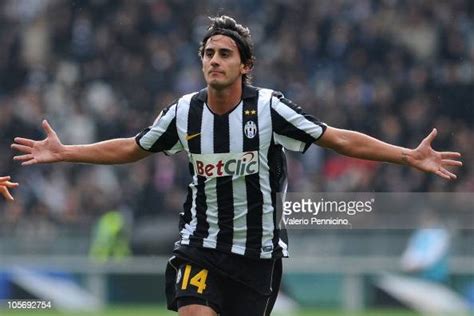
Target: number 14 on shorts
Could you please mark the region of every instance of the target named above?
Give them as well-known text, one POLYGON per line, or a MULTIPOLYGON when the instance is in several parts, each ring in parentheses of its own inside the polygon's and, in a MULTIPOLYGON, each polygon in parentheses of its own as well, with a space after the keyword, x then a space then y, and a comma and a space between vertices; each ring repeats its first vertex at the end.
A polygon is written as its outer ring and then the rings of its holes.
POLYGON ((187 265, 182 266, 178 273, 177 279, 177 283, 181 282, 181 290, 187 290, 190 285, 196 288, 197 293, 202 294, 206 288, 206 281, 208 274, 208 270, 199 268, 193 267, 189 264, 185 264, 187 265), (184 273, 182 270, 184 266, 184 273), (181 272, 182 274, 182 281, 181 278, 181 272))

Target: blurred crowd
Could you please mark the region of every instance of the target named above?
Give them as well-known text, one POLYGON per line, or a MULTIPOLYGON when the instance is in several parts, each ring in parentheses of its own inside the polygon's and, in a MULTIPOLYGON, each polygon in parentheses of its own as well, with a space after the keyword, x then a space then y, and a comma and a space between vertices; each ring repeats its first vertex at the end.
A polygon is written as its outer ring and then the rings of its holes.
POLYGON ((9 175, 22 186, 15 191, 16 203, 0 204, 0 233, 43 231, 48 232, 59 226, 88 228, 103 212, 113 209, 123 210, 135 224, 148 223, 154 218, 175 220, 184 200, 189 177, 186 156, 182 154, 170 158, 160 153, 138 163, 124 166, 96 166, 61 164, 25 167, 14 161, 9 146, 15 136, 39 139, 44 137, 40 121, 46 117, 65 144, 88 143, 116 137, 131 137, 152 123, 162 108, 181 95, 204 87, 197 48, 209 22, 208 16, 227 14, 250 27, 255 44, 257 61, 253 74, 253 84, 278 90, 329 125, 361 131, 393 144, 414 147, 436 126, 439 134, 433 145, 437 149, 462 151, 464 164, 456 182, 449 182, 403 167, 345 158, 314 146, 304 155, 291 154, 288 162, 290 191, 318 192, 323 191, 474 191, 474 149, 472 143, 474 133, 474 2, 467 0, 435 1, 360 0, 356 1, 268 0, 217 1, 159 0, 4 0, 0 5, 0 175, 9 175))

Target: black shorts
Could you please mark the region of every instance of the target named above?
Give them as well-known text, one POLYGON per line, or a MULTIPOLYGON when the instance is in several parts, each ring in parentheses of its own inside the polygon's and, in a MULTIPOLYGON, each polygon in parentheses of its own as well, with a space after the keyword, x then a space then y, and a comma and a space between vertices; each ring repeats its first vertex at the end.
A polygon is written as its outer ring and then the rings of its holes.
MULTIPOLYGON (((195 260, 174 256, 169 261, 166 271, 166 289, 168 309, 176 311, 180 307, 192 304, 208 306, 222 316, 231 316, 235 315, 256 316, 269 315, 274 305, 279 290, 282 272, 282 264, 281 259, 273 260, 265 260, 264 266, 270 277, 266 278, 262 275, 263 279, 268 279, 268 291, 260 291, 262 280, 255 280, 256 286, 243 282, 209 266, 205 267, 201 264, 196 264, 195 260), (268 271, 267 265, 272 271, 268 271)), ((255 270, 259 273, 259 260, 252 260, 253 265, 243 265, 241 261, 234 268, 243 271, 255 270)), ((234 260, 234 255, 229 255, 205 249, 197 249, 197 253, 211 254, 220 257, 227 256, 234 260)))

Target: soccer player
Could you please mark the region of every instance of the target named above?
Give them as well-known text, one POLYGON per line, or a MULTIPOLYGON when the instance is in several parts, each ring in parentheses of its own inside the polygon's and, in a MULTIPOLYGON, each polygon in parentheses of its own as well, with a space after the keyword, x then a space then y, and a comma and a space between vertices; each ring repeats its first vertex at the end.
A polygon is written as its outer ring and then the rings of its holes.
POLYGON ((10 182, 10 176, 3 176, 1 177, 0 178, 0 192, 6 200, 11 201, 15 200, 14 199, 12 195, 10 193, 8 189, 18 187, 19 185, 18 183, 10 182))
POLYGON ((202 63, 202 71, 207 84, 206 89, 183 96, 160 113, 152 126, 146 128, 135 137, 108 140, 88 145, 64 145, 46 120, 42 123, 47 135, 46 139, 39 141, 17 137, 12 147, 23 154, 13 158, 27 165, 65 161, 98 164, 117 164, 135 162, 155 152, 163 152, 169 156, 184 150, 188 155, 192 179, 180 218, 180 237, 166 271, 166 288, 169 309, 178 310, 180 316, 197 315, 201 316, 230 315, 269 315, 277 296, 282 272, 282 257, 288 256, 285 232, 276 221, 276 193, 286 190, 286 169, 284 149, 303 152, 313 143, 351 157, 408 165, 425 172, 430 172, 448 180, 457 178, 447 167, 461 166, 458 152, 439 152, 432 149, 431 144, 437 133, 435 129, 413 150, 388 144, 361 133, 330 127, 309 115, 279 92, 249 85, 249 77, 255 61, 249 29, 227 16, 211 18, 211 24, 201 43, 199 50, 202 63))

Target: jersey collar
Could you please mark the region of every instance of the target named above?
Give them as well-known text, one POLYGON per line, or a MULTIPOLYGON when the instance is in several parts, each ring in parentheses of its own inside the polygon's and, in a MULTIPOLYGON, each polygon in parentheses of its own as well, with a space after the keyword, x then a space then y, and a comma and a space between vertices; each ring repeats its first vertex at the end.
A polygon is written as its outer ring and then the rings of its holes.
MULTIPOLYGON (((243 94, 242 99, 247 99, 256 97, 258 93, 258 89, 256 87, 249 85, 244 85, 243 88, 243 94)), ((207 100, 207 88, 203 88, 205 89, 200 90, 198 95, 198 99, 203 102, 206 102, 207 100)))

